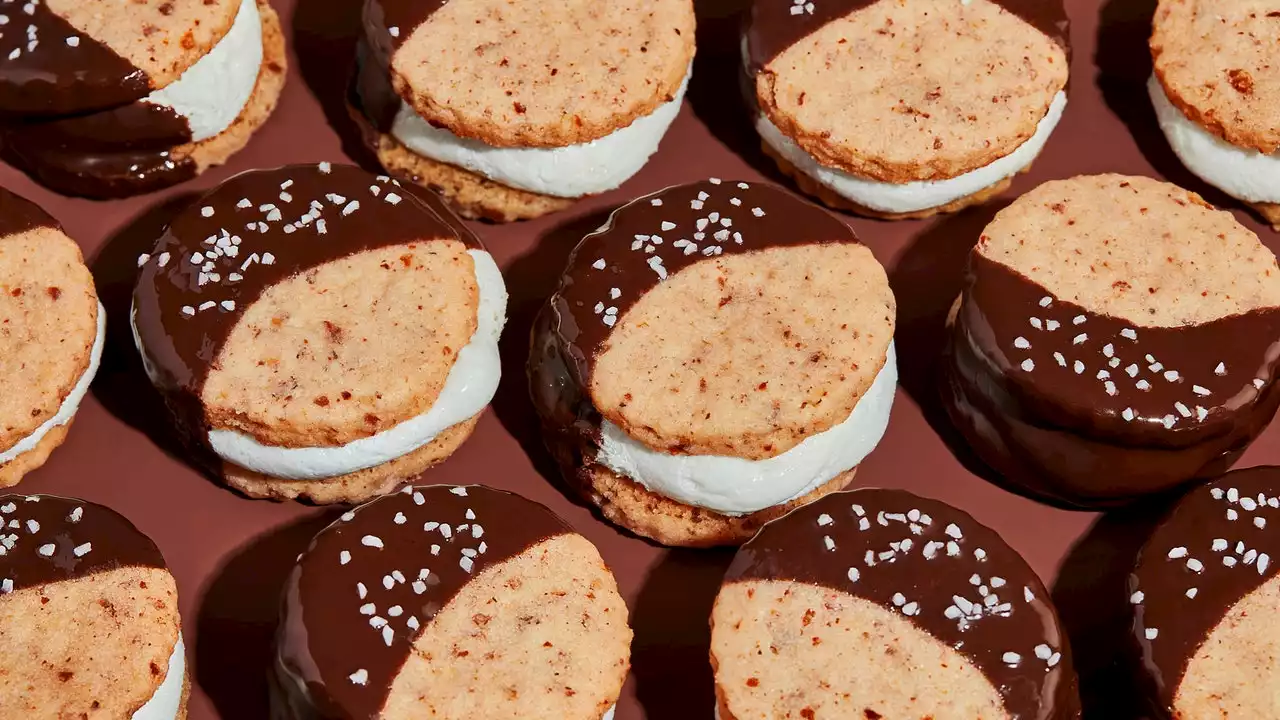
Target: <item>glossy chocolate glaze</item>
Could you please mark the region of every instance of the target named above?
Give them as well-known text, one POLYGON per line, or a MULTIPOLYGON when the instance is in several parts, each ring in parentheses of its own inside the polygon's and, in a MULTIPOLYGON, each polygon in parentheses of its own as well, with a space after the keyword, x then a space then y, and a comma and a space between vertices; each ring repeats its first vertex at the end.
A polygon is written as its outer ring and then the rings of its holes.
POLYGON ((446 4, 449 0, 365 0, 364 21, 367 35, 385 52, 384 57, 390 57, 390 50, 400 47, 416 28, 427 21, 432 15, 446 4))
POLYGON ((1092 505, 1114 504, 1224 471, 1272 418, 1280 401, 1274 381, 1280 358, 1280 310, 1268 309, 1181 328, 1145 328, 1094 313, 1056 297, 1020 274, 975 252, 971 256, 967 280, 944 359, 943 399, 958 426, 982 458, 1020 489, 1069 504, 1092 505))
POLYGON ((0 188, 0 237, 14 235, 42 227, 58 228, 59 224, 47 213, 34 203, 3 188, 0 188))
POLYGON ((869 489, 831 494, 766 525, 736 556, 726 574, 725 583, 752 581, 789 581, 819 586, 861 598, 902 615, 918 628, 960 653, 985 675, 1003 699, 1010 720, 1044 720, 1080 717, 1080 706, 1069 646, 1045 587, 1023 559, 996 534, 959 509, 898 490, 869 489))
MULTIPOLYGON (((800 40, 832 22, 875 4, 875 0, 753 0, 747 22, 746 31, 750 65, 755 68, 762 68, 780 54, 800 40)), ((1069 52, 1069 20, 1062 0, 991 0, 996 4, 1032 25, 1069 52)))
POLYGON ((175 218, 142 267, 134 295, 134 321, 142 353, 150 373, 178 420, 180 432, 198 445, 204 442, 206 431, 200 394, 208 371, 217 363, 220 350, 243 313, 267 289, 305 271, 363 251, 434 239, 458 240, 473 248, 481 247, 478 239, 432 194, 409 189, 384 176, 374 176, 358 168, 324 163, 245 172, 222 184, 175 218))
POLYGON ((149 94, 153 89, 151 80, 143 71, 93 38, 80 32, 50 9, 46 3, 35 0, 12 0, 0 13, 6 18, 0 38, 0 113, 12 115, 61 115, 94 111, 130 103, 149 94))
POLYGON ((86 577, 98 573, 127 567, 166 568, 164 560, 155 544, 122 516, 107 508, 79 500, 46 495, 27 496, 12 494, 0 496, 0 571, 0 594, 86 577))
POLYGON ((277 697, 277 716, 291 718, 378 719, 396 677, 409 655, 414 642, 431 621, 475 576, 549 539, 574 531, 547 508, 514 494, 479 486, 460 487, 412 487, 357 508, 320 533, 300 559, 286 586, 274 686, 287 697, 277 697))
MULTIPOLYGON (((1259 467, 1231 472, 1213 482, 1194 488, 1183 497, 1146 543, 1129 581, 1130 602, 1135 616, 1133 638, 1158 713, 1173 718, 1173 700, 1191 658, 1235 604, 1275 577, 1280 561, 1280 467, 1259 467)), ((1250 668, 1240 668, 1243 683, 1262 682, 1262 677, 1249 677, 1250 668)))

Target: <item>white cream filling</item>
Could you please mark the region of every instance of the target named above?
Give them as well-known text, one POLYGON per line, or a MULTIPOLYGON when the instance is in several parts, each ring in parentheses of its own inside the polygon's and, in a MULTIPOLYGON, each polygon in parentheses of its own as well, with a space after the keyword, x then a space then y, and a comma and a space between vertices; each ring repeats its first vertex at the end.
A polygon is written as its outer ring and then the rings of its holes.
POLYGON ((185 682, 185 645, 180 631, 179 636, 169 660, 165 679, 152 696, 139 710, 132 714, 131 720, 176 720, 180 709, 185 682))
POLYGON ((0 464, 8 463, 22 454, 34 449, 52 429, 67 424, 75 415, 95 376, 99 366, 105 339, 106 310, 99 302, 98 306, 96 335, 92 347, 88 366, 53 416, 42 424, 33 432, 8 449, 0 453, 0 464))
POLYGON ((154 104, 168 107, 187 119, 192 132, 192 140, 198 142, 220 134, 232 125, 246 105, 256 85, 263 58, 262 26, 259 10, 255 0, 242 0, 232 27, 211 51, 189 68, 173 83, 148 95, 144 100, 154 104))
POLYGON ((460 350, 435 403, 428 411, 377 434, 335 447, 288 448, 264 445, 251 436, 228 430, 211 430, 208 435, 209 444, 218 456, 241 467, 276 478, 295 480, 319 480, 347 474, 379 465, 407 454, 429 443, 443 431, 476 415, 488 405, 496 391, 501 375, 498 341, 506 319, 507 291, 501 274, 489 253, 479 250, 471 250, 479 292, 477 327, 469 343, 460 350))
POLYGON ((1028 167, 1041 151, 1060 120, 1067 103, 1066 92, 1058 91, 1033 135, 1011 153, 995 160, 988 165, 952 178, 938 180, 891 183, 865 178, 822 165, 777 128, 763 113, 758 113, 756 127, 765 142, 801 172, 842 197, 875 211, 887 213, 910 213, 942 206, 977 193, 1014 175, 1028 167))
POLYGON ((1280 153, 1264 154, 1258 151, 1235 146, 1214 135, 1187 117, 1172 104, 1158 79, 1153 74, 1148 83, 1148 91, 1155 109, 1159 125, 1175 154, 1190 171, 1206 182, 1239 199, 1250 202, 1280 203, 1280 153))
POLYGON ((616 703, 603 715, 602 720, 613 720, 616 709, 616 703))
POLYGON ((556 197, 574 198, 615 189, 638 172, 656 151, 663 137, 679 112, 691 73, 691 67, 673 100, 660 106, 648 115, 636 119, 629 125, 594 141, 561 147, 536 148, 524 147, 493 147, 473 139, 461 138, 446 129, 433 127, 404 102, 393 123, 391 134, 415 153, 434 160, 461 167, 510 187, 556 197))
POLYGON ((743 515, 791 501, 810 492, 860 463, 878 444, 887 428, 897 383, 896 350, 891 342, 884 365, 845 421, 821 433, 809 437, 791 449, 775 457, 756 461, 733 457, 705 455, 675 455, 655 450, 633 439, 620 428, 607 420, 602 423, 602 441, 596 460, 613 472, 636 481, 651 491, 686 504, 704 508, 727 515, 743 515))

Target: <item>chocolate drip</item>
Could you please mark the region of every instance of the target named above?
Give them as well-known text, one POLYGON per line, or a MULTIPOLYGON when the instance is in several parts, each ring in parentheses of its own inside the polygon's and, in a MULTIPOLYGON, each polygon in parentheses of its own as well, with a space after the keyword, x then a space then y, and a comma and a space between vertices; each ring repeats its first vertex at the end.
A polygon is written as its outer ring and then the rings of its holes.
POLYGON ((34 203, 3 188, 0 188, 0 237, 14 235, 42 227, 58 228, 59 224, 41 208, 34 203))
POLYGON ((405 187, 385 176, 375 177, 355 167, 324 164, 247 172, 230 179, 175 218, 143 266, 134 295, 134 320, 145 358, 186 436, 203 443, 205 428, 200 394, 208 371, 216 364, 220 350, 243 313, 267 289, 307 270, 368 250, 433 239, 452 239, 478 249, 479 240, 432 194, 405 187))
POLYGON ((1260 310, 1195 326, 1144 329, 1057 298, 1014 271, 975 252, 945 361, 945 403, 982 458, 1020 487, 1072 504, 1114 503, 1226 470, 1273 416, 1280 401, 1274 381, 1280 354, 1280 309, 1260 310))
POLYGON ((466 585, 485 570, 513 558, 548 539, 574 532, 568 525, 543 506, 513 494, 480 486, 457 488, 436 486, 411 488, 374 501, 347 514, 317 536, 292 573, 285 591, 282 628, 278 639, 277 688, 286 694, 279 704, 288 708, 287 718, 377 718, 418 636, 466 585))
POLYGON ((755 580, 800 582, 844 592, 903 615, 912 624, 963 655, 987 677, 1002 698, 1011 720, 1043 720, 1079 717, 1080 708, 1068 644, 1045 588, 1023 559, 995 533, 958 509, 902 491, 870 489, 832 494, 767 525, 739 551, 726 574, 726 583, 755 580))
MULTIPOLYGON (((830 23, 875 4, 878 0, 809 0, 799 3, 788 0, 754 0, 748 20, 747 35, 751 67, 762 68, 791 46, 830 23)), ((1069 22, 1063 0, 991 0, 996 4, 1030 24, 1065 49, 1069 51, 1069 22)))
POLYGON ((107 508, 79 500, 45 495, 0 495, 0 566, 0 595, 57 582, 83 578, 98 573, 127 567, 165 568, 165 562, 156 545, 122 516, 107 508))
MULTIPOLYGON (((1280 561, 1280 468, 1262 467, 1231 472, 1214 482, 1191 490, 1153 534, 1142 551, 1130 581, 1130 602, 1135 613, 1134 640, 1160 712, 1172 718, 1174 697, 1190 661, 1210 634, 1238 602, 1276 576, 1280 561), (1155 631, 1155 637, 1147 637, 1148 631, 1155 631)), ((1250 682, 1248 667, 1242 682, 1250 682)))
POLYGON ((0 112, 22 115, 58 115, 92 111, 130 103, 152 92, 152 81, 143 71, 90 36, 82 33, 50 9, 46 3, 35 0, 15 0, 5 8, 6 23, 0 38, 0 112))

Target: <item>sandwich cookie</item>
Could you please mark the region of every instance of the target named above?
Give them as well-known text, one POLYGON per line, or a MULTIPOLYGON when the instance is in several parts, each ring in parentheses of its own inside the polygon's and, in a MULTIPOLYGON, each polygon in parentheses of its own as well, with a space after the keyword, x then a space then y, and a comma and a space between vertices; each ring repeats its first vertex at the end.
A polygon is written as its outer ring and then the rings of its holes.
POLYGON ((720 720, 767 718, 926 718, 937 720, 1063 720, 1081 717, 1076 680, 1067 639, 1047 591, 1026 562, 995 533, 958 509, 902 491, 871 489, 834 493, 770 523, 741 548, 727 572, 711 615, 711 652, 720 720))
POLYGON ((1029 168, 1056 127, 1065 108, 1070 55, 1067 17, 1062 0, 753 0, 745 32, 744 61, 763 150, 804 190, 831 206, 887 219, 924 217, 986 201, 1008 187, 1013 176, 1029 168))
POLYGON ((1135 617, 1133 639, 1157 718, 1237 720, 1280 716, 1280 700, 1273 691, 1279 675, 1275 662, 1280 643, 1273 631, 1274 612, 1280 599, 1276 562, 1280 548, 1280 468, 1260 467, 1231 472, 1186 494, 1148 540, 1130 577, 1129 598, 1135 617))
POLYGON ((546 508, 519 496, 485 487, 411 486, 349 512, 315 538, 286 583, 276 663, 272 666, 273 719, 333 718, 403 720, 410 718, 502 718, 538 720, 610 720, 628 670, 632 634, 616 582, 594 546, 546 508))
POLYGON ((464 217, 504 221, 528 219, 569 207, 576 199, 618 188, 647 162, 678 113, 688 82, 694 54, 695 19, 692 0, 620 0, 606 3, 578 0, 553 4, 499 0, 370 0, 365 7, 365 37, 350 95, 352 109, 365 128, 367 142, 390 174, 427 186, 442 194, 464 217))
POLYGON ((61 720, 65 718, 119 718, 135 720, 180 720, 186 718, 189 684, 175 582, 155 544, 115 511, 83 501, 51 496, 0 495, 0 648, 0 704, 6 717, 34 720, 61 720))
POLYGON ((1203 0, 1160 0, 1155 14, 1150 45, 1155 71, 1147 86, 1163 133, 1181 162, 1199 178, 1255 208, 1275 229, 1280 230, 1280 69, 1273 60, 1280 51, 1280 13, 1274 3, 1261 0, 1222 3, 1203 0))
POLYGON ((159 189, 194 177, 238 152, 274 110, 285 79, 285 46, 279 18, 266 0, 190 0, 117 3, 108 8, 65 0, 32 0, 20 10, 16 3, 9 10, 0 44, 19 43, 10 54, 11 68, 0 58, 0 107, 8 109, 30 95, 45 98, 44 113, 66 110, 75 114, 14 120, 2 132, 10 161, 52 189, 67 194, 99 198, 121 197, 159 189))
POLYGON ((97 371, 105 337, 106 313, 99 301, 93 279, 77 244, 65 234, 57 222, 33 203, 0 188, 0 376, 5 377, 5 391, 0 402, 0 487, 13 486, 27 473, 43 465, 53 450, 65 442, 71 422, 97 371))
POLYGON ((796 506, 849 485, 857 465, 877 445, 887 426, 898 373, 892 342, 896 304, 882 267, 846 224, 774 186, 714 179, 668 189, 636 200, 615 211, 606 225, 579 244, 556 291, 536 322, 529 371, 532 396, 540 414, 547 444, 571 485, 613 522, 666 545, 704 546, 742 543, 764 523, 796 506))
POLYGON ((231 486, 253 497, 306 498, 320 503, 361 501, 387 492, 449 456, 469 436, 496 389, 500 373, 497 341, 504 322, 507 296, 501 274, 476 237, 432 194, 411 192, 386 176, 376 177, 354 167, 320 164, 247 172, 224 183, 176 217, 152 252, 141 257, 132 318, 136 340, 151 380, 160 389, 188 446, 231 486))
POLYGON ((1228 213, 1213 209, 1194 193, 1147 178, 1101 175, 1045 183, 996 215, 971 254, 963 293, 954 310, 943 367, 943 400, 954 422, 977 454, 1013 486, 1034 496, 1079 506, 1113 505, 1226 470, 1270 421, 1280 401, 1274 378, 1280 351, 1280 272, 1271 251, 1228 213))

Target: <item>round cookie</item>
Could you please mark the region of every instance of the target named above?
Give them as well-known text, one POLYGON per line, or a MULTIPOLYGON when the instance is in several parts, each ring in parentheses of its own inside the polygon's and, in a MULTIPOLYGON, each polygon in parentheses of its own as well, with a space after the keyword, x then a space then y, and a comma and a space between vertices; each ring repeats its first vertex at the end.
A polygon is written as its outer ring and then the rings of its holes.
POLYGON ((1069 66, 1068 23, 1062 0, 838 0, 831 2, 753 0, 742 46, 756 124, 765 150, 802 189, 835 207, 889 219, 928 216, 982 202, 1006 188, 1010 178, 1030 166, 1057 125, 1065 106, 1069 66))
POLYGON ((0 704, 6 716, 31 720, 60 720, 64 718, 131 718, 135 720, 185 720, 190 682, 181 630, 176 584, 155 544, 115 511, 84 501, 51 496, 0 495, 0 645, 6 649, 0 660, 0 704))
POLYGON ((3 129, 6 153, 12 162, 41 183, 64 194, 101 198, 123 197, 159 189, 193 178, 211 167, 225 163, 230 156, 242 149, 273 112, 283 86, 287 62, 281 20, 266 0, 241 0, 230 4, 234 21, 217 37, 191 50, 200 53, 189 67, 169 84, 131 102, 90 113, 13 123, 3 129))
POLYGON ((895 302, 882 267, 848 227, 824 211, 770 185, 713 179, 645 195, 615 211, 606 226, 585 238, 574 251, 560 284, 536 322, 528 370, 532 397, 542 420, 545 439, 571 485, 616 524, 667 545, 705 546, 742 543, 763 524, 799 504, 848 485, 858 464, 876 446, 886 427, 896 384, 896 361, 892 344, 895 302))
POLYGON ((351 511, 319 534, 299 560, 286 586, 276 659, 272 671, 273 717, 282 720, 336 716, 344 717, 525 718, 529 720, 598 720, 610 718, 629 668, 631 632, 616 582, 594 546, 545 507, 512 494, 481 486, 422 486, 381 498, 351 511))
POLYGON ((365 5, 364 32, 350 95, 353 113, 364 127, 367 142, 390 173, 440 191, 464 217, 506 221, 531 218, 567 207, 576 199, 614 189, 637 172, 653 154, 681 106, 694 54, 695 19, 691 0, 627 1, 607 3, 576 0, 556 5, 480 0, 429 1, 373 0, 365 5))
POLYGON ((758 718, 928 718, 950 720, 1080 717, 1077 682, 1066 637, 1045 587, 1023 559, 995 533, 958 509, 902 491, 869 489, 832 493, 769 524, 741 548, 727 572, 711 614, 711 664, 714 669, 719 720, 758 718))
POLYGON ((320 164, 246 172, 219 186, 175 218, 152 252, 140 258, 141 272, 134 296, 133 330, 149 376, 163 394, 179 432, 193 452, 231 486, 253 497, 308 498, 316 502, 357 502, 385 493, 449 456, 468 436, 496 389, 500 373, 497 342, 505 320, 506 290, 499 270, 478 241, 434 195, 410 191, 386 176, 375 177, 355 167, 320 164))
POLYGON ((1100 174, 1047 183, 1018 199, 988 224, 971 255, 963 292, 953 314, 943 365, 943 402, 970 446, 1012 486, 1037 497, 1079 506, 1110 506, 1226 470, 1270 421, 1280 401, 1274 382, 1280 350, 1280 276, 1273 253, 1228 213, 1213 209, 1194 193, 1148 178, 1100 174))
POLYGON ((1238 0, 1226 3, 1203 0, 1160 0, 1154 18, 1150 47, 1155 67, 1148 89, 1161 126, 1174 151, 1193 174, 1257 209, 1276 229, 1280 229, 1280 100, 1280 69, 1273 60, 1280 51, 1280 17, 1273 2, 1265 0, 1238 0))
POLYGON ((1145 680, 1155 717, 1222 720, 1273 717, 1280 713, 1280 701, 1274 691, 1277 674, 1276 659, 1280 641, 1271 624, 1280 595, 1275 558, 1280 557, 1280 544, 1274 535, 1280 526, 1280 468, 1260 467, 1232 472, 1186 493, 1148 540, 1139 557, 1129 583, 1139 673, 1145 680))
POLYGON ((68 428, 97 371, 105 337, 105 311, 100 304, 92 277, 77 244, 65 234, 56 221, 33 203, 0 188, 0 373, 5 379, 6 390, 0 397, 0 487, 13 486, 27 473, 43 465, 52 451, 64 442, 68 428))

